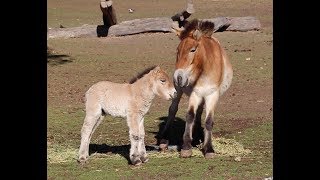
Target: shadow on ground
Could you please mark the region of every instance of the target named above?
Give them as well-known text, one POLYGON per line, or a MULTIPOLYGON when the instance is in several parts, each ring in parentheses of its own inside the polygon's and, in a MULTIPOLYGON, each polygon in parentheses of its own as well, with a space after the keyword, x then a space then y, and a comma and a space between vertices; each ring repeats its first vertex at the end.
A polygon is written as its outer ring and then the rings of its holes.
MULTIPOLYGON (((114 146, 110 146, 106 144, 90 144, 89 147, 89 155, 94 154, 92 153, 110 154, 118 154, 126 158, 129 164, 131 163, 130 160, 129 155, 130 145, 124 145, 114 146)), ((146 146, 146 150, 149 151, 156 151, 157 149, 155 147, 151 146, 146 146)))
MULTIPOLYGON (((105 144, 90 144, 89 147, 89 155, 94 154, 92 153, 111 154, 118 154, 126 158, 129 164, 131 163, 129 158, 130 144, 128 145, 110 146, 104 143, 105 144)), ((185 126, 185 122, 182 118, 176 117, 174 121, 172 123, 171 129, 170 129, 168 138, 169 142, 169 146, 177 146, 177 151, 180 151, 183 143, 183 137, 185 126)), ((159 146, 161 138, 161 134, 165 126, 167 119, 167 117, 159 117, 158 119, 162 121, 163 122, 160 122, 158 126, 159 128, 158 132, 153 132, 149 131, 148 133, 156 134, 155 135, 156 140, 157 138, 157 144, 153 145, 146 146, 146 150, 149 151, 159 151, 159 146)), ((194 126, 192 146, 195 147, 204 141, 204 136, 203 127, 201 127, 201 120, 200 118, 194 126)), ((229 134, 232 132, 222 130, 223 131, 216 132, 212 134, 214 135, 218 135, 219 136, 229 134)))
MULTIPOLYGON (((172 123, 171 127, 168 133, 169 146, 170 145, 174 145, 178 146, 178 150, 180 151, 180 147, 182 146, 183 142, 183 136, 185 128, 185 121, 182 119, 178 117, 175 117, 175 119, 172 123)), ((199 119, 195 124, 193 133, 193 137, 192 146, 196 147, 196 145, 199 145, 204 139, 203 129, 201 126, 201 119, 199 119)), ((155 134, 156 134, 155 137, 157 140, 157 145, 159 145, 162 137, 161 136, 162 131, 163 131, 166 124, 167 120, 168 117, 161 117, 158 119, 164 122, 159 123, 158 128, 159 126, 159 131, 157 132, 149 132, 155 134)))
POLYGON ((70 56, 62 54, 54 54, 51 49, 47 50, 47 64, 48 64, 52 66, 61 65, 63 64, 72 62, 72 58, 70 56))

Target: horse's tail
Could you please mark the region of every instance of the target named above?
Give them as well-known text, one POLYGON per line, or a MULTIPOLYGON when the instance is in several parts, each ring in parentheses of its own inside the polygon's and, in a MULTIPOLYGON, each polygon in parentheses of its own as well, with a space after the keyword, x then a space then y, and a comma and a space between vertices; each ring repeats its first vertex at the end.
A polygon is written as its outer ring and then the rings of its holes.
POLYGON ((222 49, 223 65, 224 66, 223 71, 223 77, 222 82, 220 86, 220 96, 228 89, 229 89, 230 86, 232 81, 233 75, 233 71, 232 66, 228 58, 224 49, 222 49))

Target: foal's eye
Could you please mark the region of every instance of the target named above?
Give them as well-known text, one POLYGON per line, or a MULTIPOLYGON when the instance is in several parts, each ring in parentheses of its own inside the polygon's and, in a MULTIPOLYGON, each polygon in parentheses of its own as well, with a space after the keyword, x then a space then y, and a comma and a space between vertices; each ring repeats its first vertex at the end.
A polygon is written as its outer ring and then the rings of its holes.
POLYGON ((163 83, 167 81, 164 79, 160 79, 160 81, 163 83))

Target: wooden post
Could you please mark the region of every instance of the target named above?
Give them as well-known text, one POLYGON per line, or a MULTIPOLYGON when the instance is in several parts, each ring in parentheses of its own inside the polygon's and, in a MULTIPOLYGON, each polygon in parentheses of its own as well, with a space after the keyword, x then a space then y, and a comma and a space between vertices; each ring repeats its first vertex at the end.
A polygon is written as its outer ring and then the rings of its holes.
POLYGON ((112 6, 112 2, 113 4, 112 0, 101 0, 100 4, 100 8, 103 14, 103 18, 104 26, 109 27, 118 23, 117 22, 115 11, 113 7, 112 6))
POLYGON ((184 26, 187 22, 187 20, 186 19, 190 17, 195 11, 193 4, 193 1, 191 0, 187 0, 187 8, 181 12, 176 14, 170 18, 175 22, 172 26, 173 26, 172 28, 177 30, 181 30, 185 27, 184 26))

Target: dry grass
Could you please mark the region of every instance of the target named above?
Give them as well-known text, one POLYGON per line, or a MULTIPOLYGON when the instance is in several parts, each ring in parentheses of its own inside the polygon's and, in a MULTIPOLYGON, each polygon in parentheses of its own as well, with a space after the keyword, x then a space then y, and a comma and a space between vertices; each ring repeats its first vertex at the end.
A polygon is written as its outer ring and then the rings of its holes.
MULTIPOLYGON (((233 139, 219 138, 215 138, 212 140, 216 155, 223 156, 232 156, 230 157, 243 156, 248 155, 252 151, 244 148, 242 144, 233 139)), ((65 147, 58 145, 54 145, 56 146, 48 147, 47 152, 47 163, 62 163, 76 161, 78 153, 78 149, 69 147, 65 147)), ((175 151, 161 152, 156 152, 152 151, 148 153, 150 158, 179 158, 179 152, 175 151)), ((118 154, 109 153, 105 154, 95 153, 90 156, 90 158, 103 158, 120 159, 125 158, 118 154)), ((197 148, 193 148, 193 153, 192 157, 204 157, 200 149, 202 147, 200 146, 197 148)))

